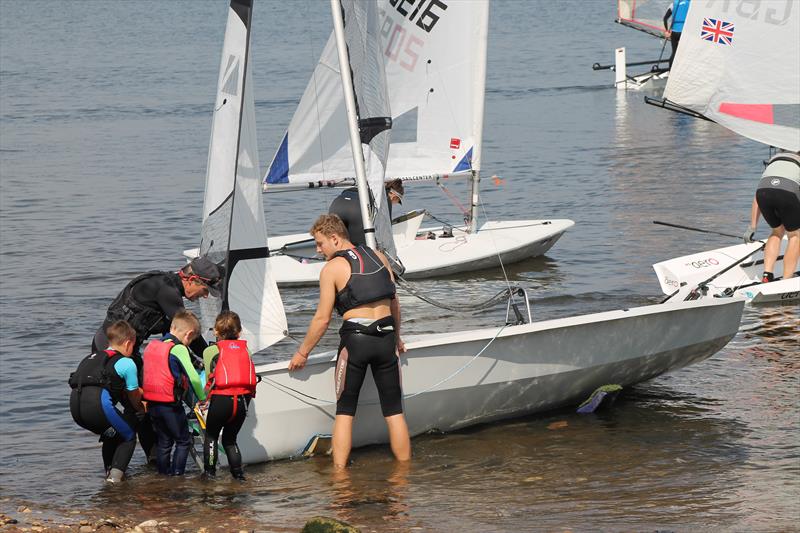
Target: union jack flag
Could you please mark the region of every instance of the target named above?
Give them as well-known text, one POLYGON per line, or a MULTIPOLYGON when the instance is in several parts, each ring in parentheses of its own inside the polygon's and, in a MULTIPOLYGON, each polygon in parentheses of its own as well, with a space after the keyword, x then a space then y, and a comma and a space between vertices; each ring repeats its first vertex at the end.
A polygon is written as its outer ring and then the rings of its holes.
POLYGON ((717 19, 705 18, 704 19, 701 31, 701 39, 711 42, 726 45, 732 45, 734 29, 734 23, 722 21, 717 19))

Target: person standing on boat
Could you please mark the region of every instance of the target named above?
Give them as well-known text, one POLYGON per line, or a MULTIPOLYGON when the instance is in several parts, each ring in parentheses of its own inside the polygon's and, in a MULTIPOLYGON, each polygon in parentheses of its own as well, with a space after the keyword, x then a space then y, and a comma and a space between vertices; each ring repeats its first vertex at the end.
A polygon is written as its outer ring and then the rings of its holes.
POLYGON ((762 283, 774 281, 774 267, 780 251, 780 247, 784 234, 789 238, 784 255, 783 279, 788 279, 796 274, 800 252, 800 154, 789 152, 779 152, 769 160, 760 180, 751 209, 751 221, 744 235, 745 243, 752 243, 760 213, 772 229, 764 250, 764 272, 762 278, 762 283))
POLYGON ((671 69, 688 11, 690 0, 673 0, 673 5, 666 10, 663 21, 665 29, 668 31, 671 43, 671 54, 669 60, 669 68, 671 69), (670 16, 672 20, 671 26, 669 23, 670 16))
MULTIPOLYGON (((329 214, 336 214, 343 222, 348 232, 351 243, 357 246, 366 246, 366 240, 364 234, 360 208, 358 190, 355 186, 344 190, 341 194, 334 199, 329 208, 329 214)), ((390 219, 392 215, 392 206, 395 204, 402 204, 404 189, 401 179, 394 179, 385 183, 385 190, 388 201, 389 213, 390 219)))
POLYGON ((411 454, 409 432, 403 412, 399 354, 406 350, 400 336, 400 306, 395 294, 394 277, 385 255, 364 246, 355 246, 348 238, 344 223, 337 215, 320 215, 310 231, 316 242, 317 249, 328 261, 320 275, 320 300, 305 337, 288 365, 289 370, 303 369, 309 354, 327 330, 334 308, 344 319, 340 332, 340 343, 335 372, 336 410, 332 441, 334 466, 341 468, 346 467, 352 445, 352 430, 360 390, 369 365, 378 391, 382 413, 387 423, 391 448, 398 461, 409 461, 411 454))
POLYGON ((114 483, 122 481, 136 445, 136 429, 145 414, 136 366, 130 358, 136 339, 136 331, 126 321, 116 321, 109 326, 106 333, 109 343, 108 349, 93 353, 85 358, 70 376, 69 383, 72 389, 70 400, 70 412, 75 422, 80 426, 101 436, 103 461, 106 475, 106 481, 114 483), (122 405, 124 410, 120 411, 116 405, 122 405))
POLYGON ((203 355, 205 369, 208 380, 206 387, 209 399, 208 411, 205 417, 206 430, 204 444, 204 477, 213 479, 216 475, 218 438, 222 432, 222 441, 231 474, 237 480, 244 481, 241 453, 237 443, 237 436, 246 418, 250 401, 255 396, 257 380, 254 366, 245 341, 239 339, 242 329, 240 317, 233 311, 224 311, 216 318, 214 331, 217 341, 206 349, 203 355))

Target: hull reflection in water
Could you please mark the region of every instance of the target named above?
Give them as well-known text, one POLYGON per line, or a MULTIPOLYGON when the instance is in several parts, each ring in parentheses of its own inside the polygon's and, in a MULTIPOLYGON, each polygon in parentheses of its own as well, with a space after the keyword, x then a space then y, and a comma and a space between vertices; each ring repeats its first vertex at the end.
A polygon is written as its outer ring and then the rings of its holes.
MULTIPOLYGON (((722 348, 737 333, 745 300, 737 299, 678 302, 505 327, 406 338, 408 351, 401 357, 405 412, 412 436, 435 430, 448 431, 487 422, 535 413, 579 402, 600 385, 614 383, 627 386, 706 359, 722 348)), ((244 461, 251 463, 298 456, 313 436, 330 433, 335 413, 334 379, 335 353, 312 354, 305 369, 289 373, 286 361, 256 367, 262 379, 239 439, 244 461)), ((353 445, 358 446, 387 442, 388 438, 374 383, 369 375, 362 390, 354 426, 353 445)))

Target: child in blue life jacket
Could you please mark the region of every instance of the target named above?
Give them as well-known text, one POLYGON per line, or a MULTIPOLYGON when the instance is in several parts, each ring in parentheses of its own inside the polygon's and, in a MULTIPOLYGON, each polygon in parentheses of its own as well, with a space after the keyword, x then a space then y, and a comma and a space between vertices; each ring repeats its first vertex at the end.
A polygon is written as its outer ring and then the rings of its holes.
POLYGON ((222 432, 222 443, 232 476, 240 481, 244 481, 241 453, 236 441, 237 436, 245 420, 249 403, 255 395, 257 379, 246 341, 238 339, 242 329, 240 317, 233 311, 224 311, 216 318, 214 330, 218 342, 209 346, 203 353, 206 374, 208 377, 206 387, 210 400, 206 420, 206 432, 204 444, 204 477, 215 478, 217 461, 217 442, 222 432))
POLYGON ((199 335, 200 322, 192 312, 183 310, 176 313, 172 320, 169 333, 160 340, 151 340, 143 354, 144 367, 143 394, 156 435, 156 462, 159 473, 165 475, 183 475, 192 443, 182 399, 188 390, 192 390, 200 400, 205 400, 205 393, 200 384, 200 379, 191 363, 191 356, 187 347, 199 335))

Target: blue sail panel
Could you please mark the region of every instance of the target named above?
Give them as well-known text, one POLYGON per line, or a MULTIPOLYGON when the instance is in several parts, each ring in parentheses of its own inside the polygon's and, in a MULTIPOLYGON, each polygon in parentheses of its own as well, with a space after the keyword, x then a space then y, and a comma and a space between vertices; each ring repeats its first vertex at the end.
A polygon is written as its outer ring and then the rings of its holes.
POLYGON ((268 184, 287 183, 289 182, 288 177, 289 166, 288 157, 288 131, 284 137, 278 150, 269 168, 264 181, 268 184))
POLYGON ((471 165, 473 148, 471 147, 454 169, 453 172, 467 171, 471 170, 472 166, 471 165))

